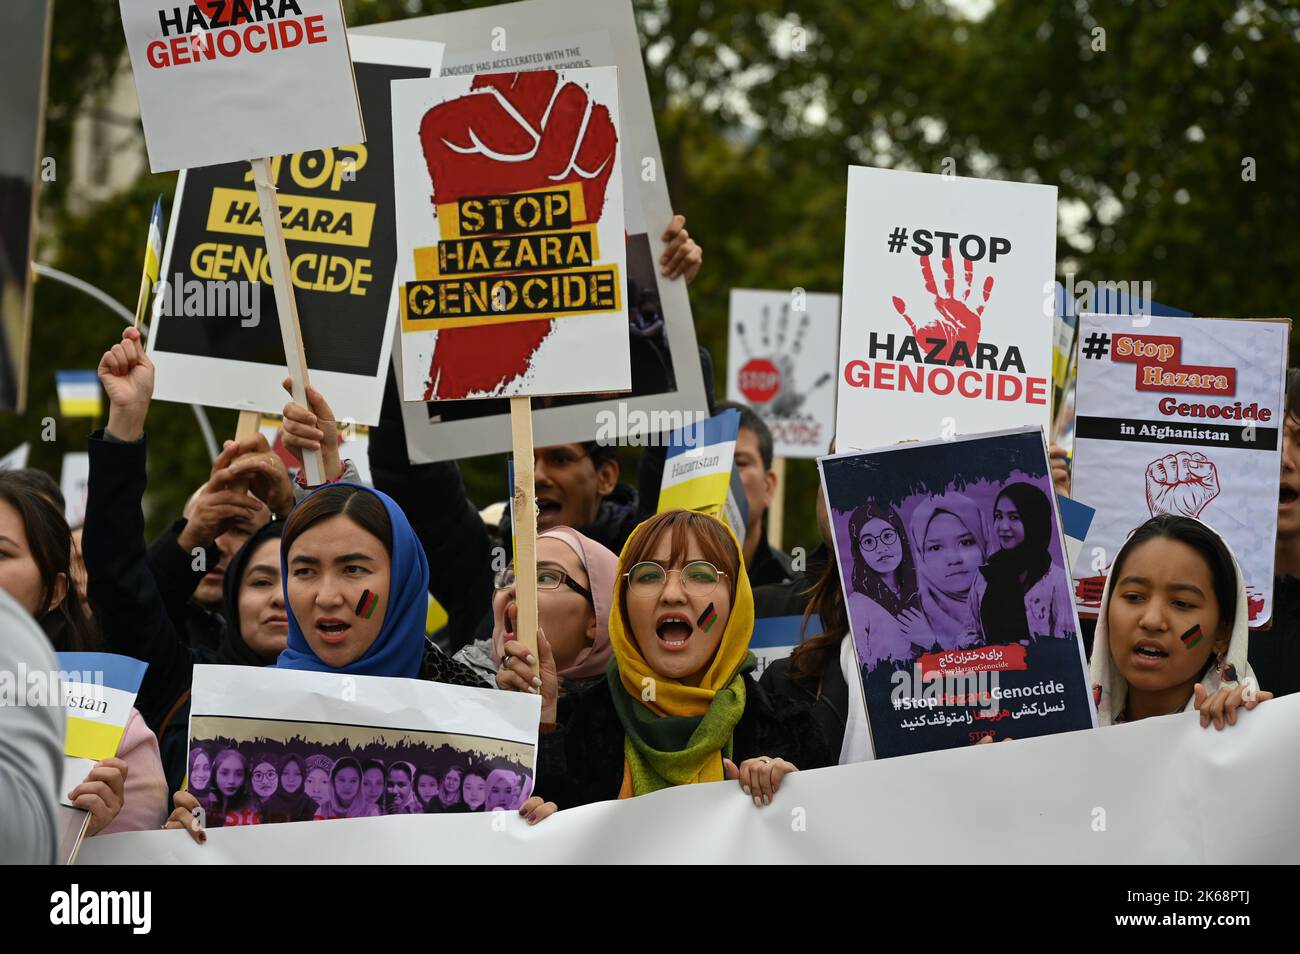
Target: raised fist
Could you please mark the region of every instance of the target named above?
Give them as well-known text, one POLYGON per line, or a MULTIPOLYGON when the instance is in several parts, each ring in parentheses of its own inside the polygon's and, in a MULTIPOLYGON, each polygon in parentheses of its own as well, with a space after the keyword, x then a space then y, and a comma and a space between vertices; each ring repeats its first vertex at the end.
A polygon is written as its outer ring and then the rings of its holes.
POLYGON ((982 298, 976 302, 969 301, 974 288, 973 261, 963 259, 964 288, 959 299, 955 296, 954 257, 950 254, 943 262, 945 278, 943 292, 939 292, 928 255, 921 257, 920 262, 925 289, 934 297, 934 307, 937 315, 919 329, 907 313, 907 305, 901 297, 893 296, 892 302, 895 309, 908 325, 918 344, 925 350, 928 344, 941 340, 945 343, 936 356, 941 361, 947 362, 956 341, 961 341, 970 355, 974 356, 980 336, 982 316, 994 285, 993 276, 986 277, 982 286, 982 298))
POLYGON ((1205 508, 1221 491, 1216 465, 1201 453, 1178 452, 1158 459, 1147 467, 1145 478, 1147 502, 1151 516, 1170 514, 1198 518, 1205 508))
POLYGON ((598 221, 616 156, 617 137, 608 108, 592 102, 586 90, 572 81, 560 86, 558 74, 550 69, 517 73, 476 76, 469 94, 431 108, 420 122, 420 138, 434 188, 434 203, 450 203, 466 197, 504 195, 576 182, 582 183, 586 217, 573 223, 598 221))

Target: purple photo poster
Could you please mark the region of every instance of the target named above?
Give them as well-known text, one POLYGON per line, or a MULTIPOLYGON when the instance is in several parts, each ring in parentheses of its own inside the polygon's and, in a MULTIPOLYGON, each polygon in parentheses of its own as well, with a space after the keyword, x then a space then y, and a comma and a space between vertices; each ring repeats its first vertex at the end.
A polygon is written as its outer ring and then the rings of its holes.
POLYGON ((838 455, 819 460, 876 758, 881 758, 973 744, 987 737, 997 741, 1094 727, 1095 717, 1042 432, 1036 427, 838 455))
POLYGON ((533 784, 540 702, 536 696, 416 680, 230 666, 196 666, 193 686, 187 787, 203 808, 207 828, 391 815, 475 813, 517 809, 529 797, 533 784))

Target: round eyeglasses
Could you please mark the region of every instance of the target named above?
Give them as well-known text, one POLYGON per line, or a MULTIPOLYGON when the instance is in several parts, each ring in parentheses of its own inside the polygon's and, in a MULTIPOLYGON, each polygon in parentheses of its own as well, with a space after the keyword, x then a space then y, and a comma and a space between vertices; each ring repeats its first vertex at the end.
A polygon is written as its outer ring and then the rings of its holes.
POLYGON ((885 529, 878 537, 870 534, 862 534, 859 539, 861 547, 864 552, 869 552, 874 551, 878 543, 888 546, 895 544, 898 540, 898 533, 892 529, 885 529))
POLYGON ((712 594, 720 579, 727 575, 708 561, 699 560, 688 563, 680 569, 667 570, 659 564, 651 561, 635 564, 624 576, 627 581, 629 592, 633 595, 656 595, 663 590, 671 573, 678 573, 682 587, 688 595, 705 596, 712 594))

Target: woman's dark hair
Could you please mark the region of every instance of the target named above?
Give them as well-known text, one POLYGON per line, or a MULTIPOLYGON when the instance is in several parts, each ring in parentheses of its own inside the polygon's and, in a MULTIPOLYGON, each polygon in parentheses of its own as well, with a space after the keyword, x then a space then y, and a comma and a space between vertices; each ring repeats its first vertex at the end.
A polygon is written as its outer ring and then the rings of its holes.
POLYGON ((344 514, 381 541, 391 557, 392 551, 392 524, 383 502, 373 492, 349 484, 324 488, 313 493, 296 506, 285 523, 282 538, 282 549, 286 557, 299 535, 318 523, 337 515, 344 514))
POLYGON ((851 551, 853 556, 852 581, 854 590, 871 598, 895 618, 907 607, 919 608, 919 601, 916 572, 912 554, 901 517, 893 507, 883 507, 871 500, 852 511, 849 524, 851 551), (901 554, 901 561, 896 571, 899 588, 898 595, 886 584, 881 575, 870 567, 861 551, 860 536, 864 527, 874 519, 885 521, 897 533, 901 554))
POLYGON ((1285 390, 1284 417, 1292 417, 1300 421, 1300 368, 1289 368, 1286 375, 1285 390))
POLYGON ((51 499, 31 481, 15 472, 0 470, 0 497, 15 508, 23 522, 30 552, 41 579, 41 605, 49 607, 55 597, 58 578, 62 573, 66 584, 66 592, 59 605, 40 614, 37 619, 56 651, 95 651, 101 647, 98 634, 75 587, 71 570, 72 536, 68 523, 51 499))
POLYGON ((1215 597, 1219 606, 1220 624, 1231 627, 1235 620, 1238 586, 1237 573, 1233 558, 1226 545, 1218 535, 1198 520, 1182 516, 1164 514, 1152 518, 1136 529, 1120 549, 1110 571, 1110 580, 1119 581, 1126 560, 1136 546, 1155 538, 1171 539, 1189 546, 1201 556, 1210 570, 1215 597))
POLYGON ((372 758, 368 758, 362 764, 363 770, 362 772, 363 778, 365 773, 373 769, 378 769, 386 778, 387 772, 384 762, 378 759, 372 758))
POLYGON ((346 768, 350 768, 356 771, 359 779, 364 775, 361 764, 355 757, 349 756, 343 756, 337 760, 331 768, 330 776, 331 790, 339 772, 346 768))
POLYGON ((388 768, 386 775, 386 782, 394 770, 399 770, 408 775, 408 782, 414 780, 414 773, 412 767, 409 763, 402 761, 394 761, 388 768))
POLYGON ((802 620, 805 631, 814 613, 821 618, 822 632, 803 640, 791 653, 788 674, 792 682, 808 688, 815 687, 820 696, 821 681, 828 654, 838 653, 841 640, 849 633, 849 627, 837 561, 832 548, 828 548, 828 560, 820 577, 808 593, 810 599, 802 620))

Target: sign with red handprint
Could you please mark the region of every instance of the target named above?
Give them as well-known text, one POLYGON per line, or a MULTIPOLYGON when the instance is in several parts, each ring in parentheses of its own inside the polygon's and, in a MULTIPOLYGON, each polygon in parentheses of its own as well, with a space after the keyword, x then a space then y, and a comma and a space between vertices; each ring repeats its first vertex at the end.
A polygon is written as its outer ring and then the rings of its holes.
POLYGON ((727 399, 750 405, 770 428, 776 457, 812 458, 826 454, 834 430, 836 359, 838 344, 839 296, 833 294, 743 289, 731 289, 727 399))
POLYGON ((900 441, 973 434, 1019 426, 1049 426, 1052 394, 1053 275, 1055 270, 1056 188, 1042 185, 853 167, 849 171, 843 298, 837 388, 836 435, 841 448, 879 447, 900 441))
POLYGON ((403 398, 409 401, 623 391, 631 387, 628 347, 622 179, 615 70, 609 67, 448 77, 393 86, 393 115, 403 398))

